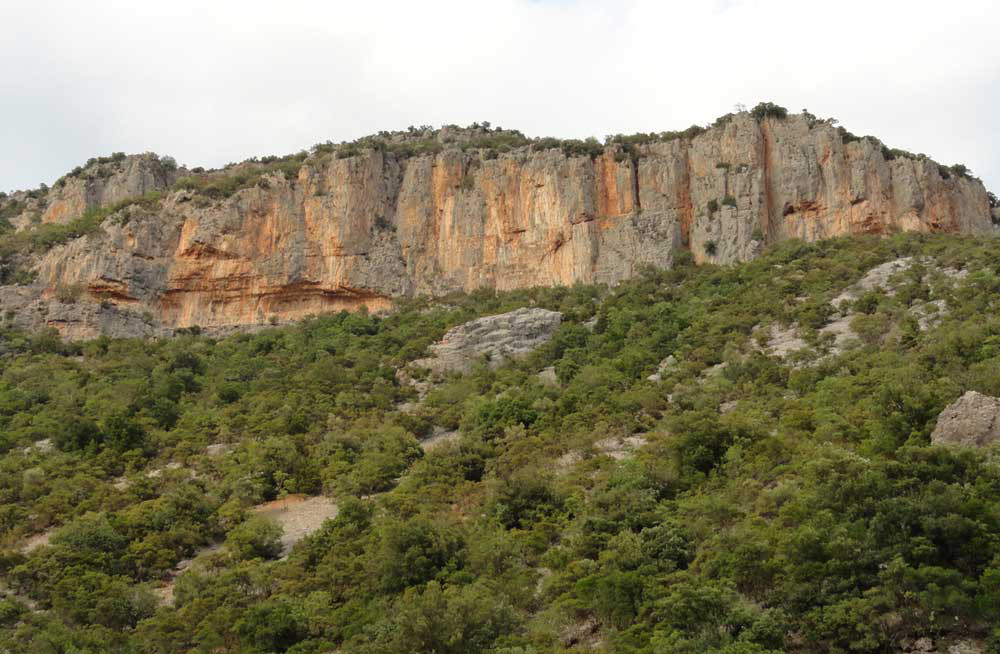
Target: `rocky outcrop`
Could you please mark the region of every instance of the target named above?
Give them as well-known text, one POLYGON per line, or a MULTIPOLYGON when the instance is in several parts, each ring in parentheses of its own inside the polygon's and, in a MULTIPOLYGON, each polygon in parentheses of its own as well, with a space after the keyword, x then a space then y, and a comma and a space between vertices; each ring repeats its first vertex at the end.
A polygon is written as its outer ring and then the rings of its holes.
POLYGON ((476 319, 458 326, 448 331, 441 341, 430 346, 432 356, 414 362, 414 366, 427 368, 436 373, 468 372, 480 361, 493 368, 497 367, 507 360, 525 356, 550 339, 561 322, 562 313, 536 308, 522 308, 511 312, 476 319))
POLYGON ((167 190, 186 170, 178 168, 170 158, 161 158, 151 153, 138 155, 120 155, 100 160, 63 177, 41 198, 24 192, 13 194, 7 201, 12 204, 16 202, 20 211, 9 219, 12 225, 20 230, 35 222, 64 224, 81 217, 88 208, 106 206, 142 196, 152 192, 167 190))
POLYGON ((984 395, 974 391, 969 391, 942 411, 938 418, 937 424, 931 436, 932 443, 939 445, 952 445, 970 447, 984 447, 1000 441, 1000 399, 984 395))
MULTIPOLYGON (((942 283, 954 288, 969 276, 969 270, 941 267, 932 257, 901 257, 878 265, 866 272, 862 278, 845 289, 830 301, 831 313, 828 322, 817 330, 822 340, 828 341, 828 353, 835 355, 841 353, 859 338, 851 325, 859 313, 855 302, 870 291, 879 292, 891 297, 897 293, 899 286, 906 281, 907 275, 918 274, 923 283, 931 285, 933 294, 938 294, 942 283)), ((774 356, 783 358, 798 352, 811 349, 809 343, 802 337, 798 324, 785 327, 776 323, 770 325, 760 334, 763 340, 760 349, 774 356)), ((915 319, 921 332, 937 327, 950 312, 946 299, 939 297, 932 300, 911 299, 907 313, 915 319)))
MULTIPOLYGON (((103 302, 111 312, 152 315, 153 330, 183 327, 227 328, 283 322, 326 311, 391 308, 394 298, 488 288, 503 290, 578 283, 616 283, 635 275, 643 266, 670 267, 678 251, 690 250, 696 262, 732 263, 753 258, 764 244, 790 238, 818 239, 840 235, 905 231, 995 234, 988 195, 979 181, 949 172, 926 158, 892 156, 875 139, 845 140, 834 126, 804 115, 758 120, 743 112, 695 137, 662 138, 628 148, 616 144, 582 155, 538 144, 501 151, 459 146, 449 129, 420 137, 438 139, 434 154, 403 154, 389 147, 360 148, 335 155, 318 151, 279 174, 263 167, 253 182, 229 195, 174 188, 157 205, 131 206, 107 220, 99 232, 53 249, 33 264, 38 282, 28 288, 32 303, 48 303, 65 288, 83 288, 76 322, 49 320, 41 310, 23 314, 20 321, 60 328, 72 324, 75 336, 99 334, 108 321, 96 321, 84 304, 103 302)), ((179 173, 154 157, 129 158, 106 176, 73 177, 25 211, 59 223, 79 214, 82 208, 169 187, 179 173)), ((213 173, 206 178, 216 181, 257 169, 250 165, 213 173)), ((1 307, 25 313, 20 294, 5 294, 1 307)))

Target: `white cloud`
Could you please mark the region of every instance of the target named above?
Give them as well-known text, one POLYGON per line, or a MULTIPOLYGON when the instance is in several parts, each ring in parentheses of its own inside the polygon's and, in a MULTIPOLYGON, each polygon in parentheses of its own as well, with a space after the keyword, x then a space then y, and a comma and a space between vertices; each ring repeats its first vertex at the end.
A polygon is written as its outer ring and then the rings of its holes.
POLYGON ((49 182, 89 157, 115 151, 158 151, 190 165, 213 166, 255 155, 288 153, 328 139, 337 141, 412 124, 469 123, 483 119, 533 135, 580 136, 680 128, 709 122, 738 103, 772 100, 795 110, 806 107, 820 116, 836 116, 852 132, 880 136, 888 145, 928 154, 945 163, 963 162, 1000 191, 1000 132, 994 123, 1000 96, 1000 15, 988 1, 969 0, 950 3, 894 0, 820 2, 785 0, 666 1, 528 0, 393 2, 200 2, 140 3, 115 0, 98 3, 39 1, 0 8, 0 76, 4 88, 0 102, 0 188, 21 188, 49 182))

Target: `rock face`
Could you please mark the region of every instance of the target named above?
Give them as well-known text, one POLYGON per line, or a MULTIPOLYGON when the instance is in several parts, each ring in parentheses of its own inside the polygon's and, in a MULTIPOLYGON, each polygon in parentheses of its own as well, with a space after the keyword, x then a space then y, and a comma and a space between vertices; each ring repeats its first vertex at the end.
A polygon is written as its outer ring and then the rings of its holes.
MULTIPOLYGON (((832 337, 829 350, 830 354, 839 354, 858 338, 851 325, 858 313, 853 303, 869 291, 880 291, 889 296, 895 295, 900 284, 904 282, 906 274, 912 274, 913 267, 918 267, 923 281, 938 284, 933 281, 936 276, 950 284, 959 283, 968 277, 970 271, 939 266, 932 257, 903 257, 882 263, 866 272, 861 279, 844 290, 830 301, 832 313, 828 322, 817 330, 821 336, 832 337)), ((775 356, 786 357, 796 352, 809 349, 809 345, 799 333, 798 325, 794 324, 787 328, 773 323, 764 334, 765 340, 762 349, 775 356)), ((925 331, 937 327, 950 311, 946 300, 940 298, 928 301, 912 300, 907 312, 916 319, 919 329, 925 331)))
POLYGON ((1000 399, 984 395, 974 391, 969 391, 942 411, 931 437, 932 443, 942 445, 954 445, 970 447, 984 447, 996 442, 1000 442, 1000 399))
POLYGON ((458 372, 469 372, 477 362, 483 361, 492 367, 497 367, 507 359, 515 359, 526 355, 550 339, 561 322, 562 313, 537 308, 522 308, 508 313, 484 317, 469 322, 449 330, 441 341, 431 346, 432 357, 415 361, 413 365, 428 368, 437 373, 458 372))
MULTIPOLYGON (((99 232, 55 248, 33 263, 37 282, 29 288, 30 302, 49 309, 28 311, 21 293, 0 294, 0 308, 16 310, 22 323, 54 326, 77 337, 97 335, 111 322, 125 331, 142 322, 152 331, 194 326, 221 328, 282 322, 330 310, 387 309, 400 296, 583 283, 615 283, 633 276, 644 266, 669 267, 678 251, 689 250, 697 262, 731 263, 753 258, 764 244, 791 238, 812 240, 841 235, 903 231, 996 234, 987 193, 979 181, 951 173, 926 158, 891 157, 874 139, 845 141, 833 125, 804 116, 758 120, 743 112, 693 138, 664 139, 628 148, 612 144, 592 156, 536 145, 502 152, 456 147, 446 129, 433 134, 440 152, 415 156, 384 148, 359 149, 343 157, 315 152, 288 174, 261 173, 257 182, 221 198, 175 187, 155 206, 132 206, 107 220, 99 232), (83 289, 72 315, 50 319, 53 298, 66 288, 83 289), (95 318, 81 307, 103 300, 115 313, 151 314, 152 320, 95 318)), ((22 225, 29 214, 49 222, 65 222, 90 207, 170 187, 180 173, 151 156, 129 158, 107 173, 73 177, 41 199, 22 199, 26 208, 13 222, 22 225)), ((238 167, 214 176, 239 174, 238 167)))
POLYGON ((178 170, 172 160, 150 153, 146 154, 114 157, 94 163, 84 169, 63 177, 47 193, 44 198, 34 198, 25 193, 15 193, 11 199, 20 202, 21 212, 9 219, 16 228, 25 228, 33 222, 64 224, 82 216, 88 208, 106 206, 155 191, 163 191, 169 188, 185 170, 178 170))

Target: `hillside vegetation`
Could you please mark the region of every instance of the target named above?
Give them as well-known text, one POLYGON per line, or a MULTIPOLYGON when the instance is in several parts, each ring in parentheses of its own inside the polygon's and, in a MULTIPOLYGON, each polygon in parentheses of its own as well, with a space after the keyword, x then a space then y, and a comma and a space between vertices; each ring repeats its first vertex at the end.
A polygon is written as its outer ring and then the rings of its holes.
POLYGON ((591 651, 625 653, 893 652, 921 636, 942 644, 971 637, 1000 652, 1000 470, 993 451, 932 447, 929 437, 940 411, 967 389, 1000 397, 1000 267, 996 240, 911 235, 784 244, 751 263, 733 267, 679 265, 612 288, 585 286, 452 296, 435 302, 413 301, 388 316, 336 313, 289 327, 217 339, 190 332, 155 342, 101 339, 73 345, 53 335, 4 331, 0 343, 0 576, 0 652, 223 652, 509 654, 591 651), (554 338, 525 359, 437 380, 410 366, 409 376, 431 384, 425 398, 396 374, 454 325, 526 305, 564 313, 554 338), (340 512, 282 557, 277 524, 252 507, 299 496, 332 497, 340 512), (891 290, 873 289, 851 300, 857 341, 841 351, 822 329, 834 311, 829 303, 876 265, 905 256, 916 257, 891 290), (781 359, 763 347, 772 326, 797 329, 807 348, 781 359), (923 330, 912 307, 938 300, 938 322, 923 330), (424 451, 420 441, 451 431, 456 436, 424 451), (538 376, 552 365, 557 382, 538 376))

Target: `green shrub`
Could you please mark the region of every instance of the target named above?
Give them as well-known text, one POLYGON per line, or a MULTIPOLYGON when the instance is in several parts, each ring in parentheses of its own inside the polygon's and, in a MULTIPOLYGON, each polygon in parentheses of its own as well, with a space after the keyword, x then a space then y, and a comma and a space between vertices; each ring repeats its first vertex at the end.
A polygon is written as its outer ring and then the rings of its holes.
POLYGON ((233 557, 240 560, 261 559, 269 559, 277 557, 281 551, 281 542, 282 528, 275 520, 261 516, 254 516, 234 527, 226 536, 226 548, 233 557))
POLYGON ((7 225, 9 229, 9 220, 18 216, 26 209, 26 205, 23 201, 11 200, 4 203, 0 210, 0 220, 4 221, 7 225))
POLYGON ((735 113, 728 113, 718 117, 713 123, 711 127, 716 128, 723 127, 727 125, 732 121, 735 116, 735 113))
POLYGON ((391 522, 381 528, 382 541, 379 559, 379 583, 386 591, 401 591, 408 587, 417 586, 460 569, 464 564, 464 543, 460 534, 449 526, 422 516, 403 521, 391 522))
POLYGON ((949 169, 951 173, 959 177, 970 179, 974 178, 971 170, 962 164, 953 164, 949 169))
POLYGON ((474 654, 503 651, 494 649, 494 643, 502 636, 516 632, 521 619, 518 613, 501 592, 484 584, 465 586, 443 585, 433 581, 421 590, 410 589, 395 602, 381 626, 373 632, 379 635, 370 646, 357 650, 367 654, 409 654, 413 652, 434 652, 442 654, 474 654))
POLYGON ((55 297, 60 303, 67 304, 73 304, 80 298, 83 293, 83 286, 79 284, 72 284, 68 285, 60 284, 55 291, 55 297))
POLYGON ((753 117, 759 122, 767 118, 773 118, 781 120, 787 118, 788 112, 785 108, 770 102, 761 102, 754 107, 750 112, 753 117))
POLYGON ((465 173, 462 177, 458 185, 458 189, 464 191, 470 191, 474 190, 475 186, 475 179, 473 175, 469 173, 465 173))
POLYGON ((264 157, 265 162, 251 160, 246 163, 243 169, 235 173, 225 174, 218 172, 195 174, 178 179, 173 186, 174 189, 184 189, 213 200, 222 200, 230 197, 240 190, 257 186, 267 187, 267 176, 278 173, 286 180, 296 180, 307 155, 303 152, 283 157, 264 157))
POLYGON ((855 135, 844 128, 845 127, 839 126, 837 130, 840 136, 842 143, 846 145, 847 144, 853 142, 860 141, 862 138, 855 135))

